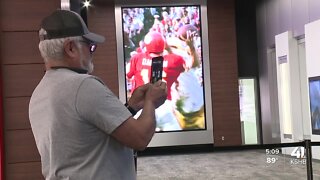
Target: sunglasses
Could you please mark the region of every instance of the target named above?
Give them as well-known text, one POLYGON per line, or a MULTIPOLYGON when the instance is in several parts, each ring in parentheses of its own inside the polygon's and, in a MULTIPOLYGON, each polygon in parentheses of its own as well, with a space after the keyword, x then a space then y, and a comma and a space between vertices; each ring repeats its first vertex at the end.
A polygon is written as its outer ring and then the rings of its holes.
POLYGON ((95 43, 83 40, 79 40, 79 42, 82 42, 88 45, 89 46, 89 50, 92 55, 93 51, 94 53, 97 47, 97 43, 96 45, 95 43))

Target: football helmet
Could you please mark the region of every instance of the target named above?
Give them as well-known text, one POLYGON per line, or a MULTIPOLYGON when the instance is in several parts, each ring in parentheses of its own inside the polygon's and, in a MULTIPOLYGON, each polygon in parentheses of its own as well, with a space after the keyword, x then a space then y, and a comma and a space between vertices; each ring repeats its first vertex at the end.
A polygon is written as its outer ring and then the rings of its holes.
POLYGON ((165 47, 165 42, 164 37, 158 32, 154 31, 147 33, 144 39, 146 49, 148 53, 162 53, 165 47))

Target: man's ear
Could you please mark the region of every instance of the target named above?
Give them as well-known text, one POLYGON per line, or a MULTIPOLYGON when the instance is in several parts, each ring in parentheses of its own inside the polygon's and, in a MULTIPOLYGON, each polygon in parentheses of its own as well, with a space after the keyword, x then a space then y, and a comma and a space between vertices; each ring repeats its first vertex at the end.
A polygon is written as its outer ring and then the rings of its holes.
POLYGON ((73 58, 77 56, 79 52, 78 48, 75 43, 76 42, 68 40, 64 42, 64 51, 68 57, 73 58))

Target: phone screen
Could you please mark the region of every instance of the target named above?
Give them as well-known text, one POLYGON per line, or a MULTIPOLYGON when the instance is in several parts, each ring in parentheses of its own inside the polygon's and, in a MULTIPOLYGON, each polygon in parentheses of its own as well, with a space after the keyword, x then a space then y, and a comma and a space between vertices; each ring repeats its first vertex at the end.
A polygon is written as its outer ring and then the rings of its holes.
POLYGON ((157 82, 158 80, 162 80, 163 63, 163 57, 161 56, 157 57, 152 58, 151 73, 151 77, 150 82, 153 83, 157 82))

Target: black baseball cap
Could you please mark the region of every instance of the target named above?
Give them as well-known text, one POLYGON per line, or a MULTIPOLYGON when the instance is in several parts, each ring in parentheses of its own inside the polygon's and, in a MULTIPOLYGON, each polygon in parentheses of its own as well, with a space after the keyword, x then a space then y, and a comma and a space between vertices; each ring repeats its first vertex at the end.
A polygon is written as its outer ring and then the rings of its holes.
POLYGON ((45 35, 40 35, 40 40, 45 40, 61 38, 77 36, 81 36, 86 39, 92 42, 99 43, 100 43, 104 42, 105 38, 103 36, 90 32, 87 27, 80 15, 72 11, 64 10, 57 10, 50 15, 42 20, 41 24, 41 28, 47 31, 43 34, 45 35))

